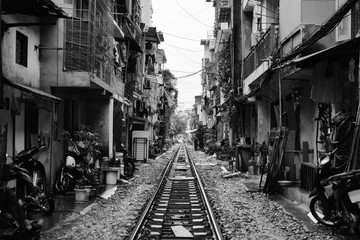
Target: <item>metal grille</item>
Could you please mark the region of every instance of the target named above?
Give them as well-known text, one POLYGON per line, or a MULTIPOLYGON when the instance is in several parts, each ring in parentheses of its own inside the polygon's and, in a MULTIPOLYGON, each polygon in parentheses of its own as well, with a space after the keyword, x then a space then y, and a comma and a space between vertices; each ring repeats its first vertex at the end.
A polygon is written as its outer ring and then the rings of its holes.
POLYGON ((145 161, 146 163, 147 159, 148 143, 148 142, 147 138, 134 138, 133 141, 133 153, 135 160, 141 161, 145 161))
POLYGON ((315 178, 316 172, 316 168, 317 168, 315 164, 308 163, 304 162, 306 163, 302 163, 301 168, 301 183, 300 187, 303 189, 310 191, 312 191, 314 187, 315 178))
POLYGON ((114 29, 113 25, 113 21, 109 13, 113 12, 113 1, 103 0, 90 0, 88 3, 84 1, 78 1, 74 8, 73 14, 73 18, 65 20, 65 49, 64 53, 65 61, 65 69, 69 71, 83 71, 95 73, 97 77, 109 84, 112 74, 114 74, 114 63, 112 58, 114 29))
POLYGON ((243 69, 244 73, 244 79, 247 77, 259 67, 262 63, 265 60, 272 55, 275 48, 276 41, 275 36, 276 38, 275 31, 275 24, 273 24, 264 34, 259 40, 257 44, 255 45, 253 49, 245 59, 244 61, 244 65, 243 69))

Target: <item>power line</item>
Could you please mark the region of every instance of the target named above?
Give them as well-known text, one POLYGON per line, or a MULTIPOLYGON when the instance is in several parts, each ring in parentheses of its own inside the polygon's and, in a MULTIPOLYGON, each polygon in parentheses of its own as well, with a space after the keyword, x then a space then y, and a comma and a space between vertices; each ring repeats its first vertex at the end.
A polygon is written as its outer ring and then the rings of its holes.
MULTIPOLYGON (((171 54, 177 58, 181 62, 185 63, 189 65, 196 66, 197 66, 201 63, 194 61, 189 57, 185 55, 180 52, 183 56, 184 57, 178 56, 179 55, 173 53, 171 50, 167 49, 166 52, 167 52, 167 56, 171 56, 168 54, 171 54), (194 64, 189 64, 189 63, 193 63, 194 64)), ((168 57, 167 57, 168 59, 170 58, 168 57)))
POLYGON ((168 71, 174 72, 187 73, 193 73, 191 72, 182 71, 174 70, 170 70, 168 71))
MULTIPOLYGON (((193 59, 194 61, 193 57, 191 57, 192 56, 195 54, 201 59, 201 55, 200 57, 199 53, 195 53, 195 52, 191 54, 191 55, 190 58, 188 54, 184 54, 182 50, 181 52, 181 48, 180 50, 179 47, 177 47, 169 45, 169 47, 170 47, 174 50, 182 55, 188 59, 192 62, 194 62, 193 59)), ((196 63, 198 63, 197 61, 196 63)))
POLYGON ((204 50, 202 50, 196 51, 184 48, 170 44, 166 42, 164 42, 165 44, 175 48, 180 49, 187 51, 193 52, 197 53, 195 52, 200 52, 204 50))
POLYGON ((198 71, 187 75, 177 77, 175 76, 176 79, 186 78, 194 75, 203 71, 202 69, 198 71))
MULTIPOLYGON (((172 21, 165 23, 156 24, 156 26, 160 26, 169 24, 178 22, 190 17, 191 16, 186 16, 188 17, 181 18, 177 20, 172 21)), ((210 8, 211 8, 213 7, 208 7, 206 8, 205 8, 196 12, 192 13, 192 15, 194 15, 198 13, 202 12, 210 8)))
POLYGON ((171 36, 179 38, 186 40, 198 42, 201 42, 199 40, 187 38, 179 36, 164 32, 161 32, 170 36, 171 36))
POLYGON ((196 21, 201 24, 207 27, 213 28, 211 27, 213 26, 210 26, 202 22, 197 19, 190 13, 177 2, 177 0, 174 1, 188 14, 188 15, 196 21))

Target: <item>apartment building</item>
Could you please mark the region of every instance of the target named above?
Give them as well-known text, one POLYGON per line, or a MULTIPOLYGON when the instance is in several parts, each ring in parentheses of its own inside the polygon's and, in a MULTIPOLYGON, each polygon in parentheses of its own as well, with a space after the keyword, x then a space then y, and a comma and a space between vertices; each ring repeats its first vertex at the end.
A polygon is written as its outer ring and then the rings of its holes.
MULTIPOLYGON (((225 97, 224 102, 218 101, 214 109, 220 109, 220 118, 227 122, 233 142, 238 137, 248 139, 250 144, 268 142, 271 129, 283 126, 289 130, 284 158, 284 165, 289 166, 292 180, 308 179, 312 176, 301 176, 300 172, 313 174, 319 156, 326 151, 322 137, 326 133, 323 126, 330 123, 332 117, 340 111, 356 117, 359 100, 358 95, 358 77, 359 49, 358 42, 359 30, 357 13, 360 5, 357 1, 328 0, 324 1, 297 0, 293 1, 282 0, 276 1, 259 0, 227 1, 217 1, 212 1, 217 14, 214 32, 215 46, 213 51, 215 56, 224 40, 220 40, 224 35, 222 28, 229 28, 228 42, 230 51, 228 59, 230 68, 227 76, 220 73, 225 62, 215 58, 214 63, 217 68, 213 79, 219 82, 228 76, 227 85, 223 83, 225 97), (327 122, 319 119, 327 118, 327 122)), ((217 88, 210 86, 204 88, 203 96, 217 88)), ((344 166, 344 159, 337 159, 334 165, 344 166)), ((206 81, 211 77, 211 73, 205 65, 206 81)), ((217 121, 213 127, 221 131, 219 126, 221 122, 217 121)), ((351 146, 353 138, 349 136, 347 146, 351 146)), ((353 158, 352 167, 355 168, 359 164, 353 158)), ((208 46, 204 39, 204 46, 208 46)), ((347 152, 352 153, 350 147, 347 152)))
POLYGON ((157 108, 165 101, 159 99, 164 93, 162 77, 163 65, 166 61, 165 51, 157 47, 164 40, 162 34, 153 27, 146 25, 151 23, 152 4, 141 5, 141 1, 119 0, 114 1, 100 0, 45 0, 40 2, 34 0, 3 1, 2 28, 2 65, 1 98, 0 121, 2 127, 6 126, 5 140, 1 141, 3 152, 15 155, 22 150, 42 144, 48 145, 48 157, 44 162, 51 187, 58 174, 64 159, 63 131, 74 132, 84 125, 100 135, 102 145, 101 154, 112 159, 120 144, 124 144, 137 160, 147 160, 149 148, 149 141, 154 138, 156 130, 154 126, 162 114, 157 108), (134 138, 139 136, 137 131, 147 132, 146 141, 134 142, 134 138), (146 46, 150 44, 154 46, 149 52, 146 46), (148 14, 142 15, 142 10, 148 14))

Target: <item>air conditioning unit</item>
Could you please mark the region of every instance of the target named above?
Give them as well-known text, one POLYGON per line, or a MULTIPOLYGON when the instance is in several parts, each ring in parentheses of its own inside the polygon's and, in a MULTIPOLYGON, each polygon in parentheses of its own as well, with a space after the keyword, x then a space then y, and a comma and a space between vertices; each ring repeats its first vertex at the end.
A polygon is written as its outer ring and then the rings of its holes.
POLYGON ((255 32, 251 34, 251 46, 257 45, 256 44, 258 41, 260 37, 260 32, 255 32))
POLYGON ((223 30, 228 30, 229 29, 229 25, 228 22, 221 22, 220 25, 220 29, 223 30))

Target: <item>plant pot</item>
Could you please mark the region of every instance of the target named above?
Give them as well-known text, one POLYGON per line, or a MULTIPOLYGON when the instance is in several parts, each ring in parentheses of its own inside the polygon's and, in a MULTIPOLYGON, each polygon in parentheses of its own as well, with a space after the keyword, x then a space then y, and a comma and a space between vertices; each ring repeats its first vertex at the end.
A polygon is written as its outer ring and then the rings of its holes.
POLYGON ((75 203, 83 203, 87 201, 88 201, 88 192, 90 192, 86 189, 74 189, 75 195, 75 203))
POLYGON ((86 194, 85 201, 88 201, 89 199, 92 186, 91 185, 87 185, 83 187, 86 191, 86 194))
POLYGON ((121 166, 117 167, 109 167, 109 169, 114 170, 118 171, 117 172, 117 180, 120 180, 121 168, 121 166))
POLYGON ((113 185, 117 184, 118 170, 116 169, 107 169, 106 171, 105 169, 106 177, 106 184, 109 185, 113 185))

